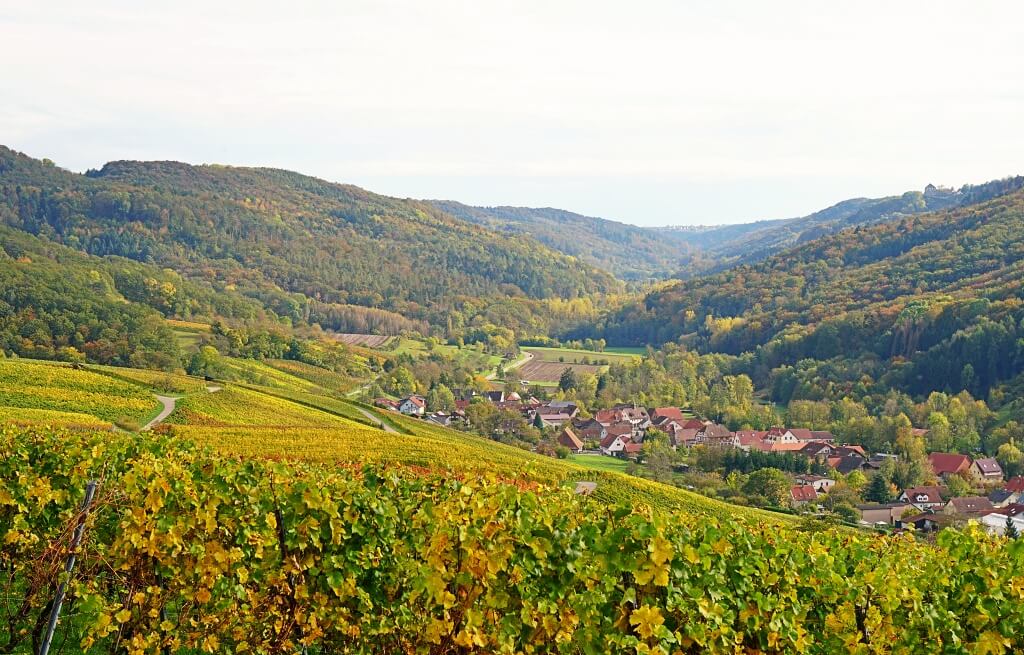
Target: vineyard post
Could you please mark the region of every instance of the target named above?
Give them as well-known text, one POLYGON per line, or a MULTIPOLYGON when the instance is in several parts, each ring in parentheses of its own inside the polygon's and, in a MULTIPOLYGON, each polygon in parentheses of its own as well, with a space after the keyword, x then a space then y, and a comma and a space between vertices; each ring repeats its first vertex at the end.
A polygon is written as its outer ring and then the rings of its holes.
POLYGON ((93 480, 87 483, 85 497, 82 505, 80 518, 74 532, 65 568, 66 578, 60 582, 55 598, 54 598, 46 631, 39 650, 39 655, 48 655, 48 654, 67 588, 67 583, 74 568, 77 557, 77 550, 80 544, 84 532, 87 515, 95 494, 97 481, 93 480))

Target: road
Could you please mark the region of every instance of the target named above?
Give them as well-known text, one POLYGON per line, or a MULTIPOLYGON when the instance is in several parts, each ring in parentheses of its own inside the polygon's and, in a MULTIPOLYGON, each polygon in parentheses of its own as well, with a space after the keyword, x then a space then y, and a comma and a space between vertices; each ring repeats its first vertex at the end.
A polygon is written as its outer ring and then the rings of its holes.
POLYGON ((356 408, 369 420, 376 424, 386 432, 393 433, 397 433, 397 431, 389 424, 365 409, 356 408))
MULTIPOLYGON (((510 371, 519 368, 524 365, 534 357, 534 355, 528 351, 523 351, 523 357, 511 363, 503 369, 506 371, 510 371)), ((486 375, 486 380, 494 380, 497 376, 497 372, 493 371, 486 375)))
POLYGON ((167 418, 174 410, 176 406, 176 402, 177 398, 168 396, 163 396, 158 394, 154 394, 163 407, 160 413, 154 418, 141 428, 141 431, 149 430, 167 418))

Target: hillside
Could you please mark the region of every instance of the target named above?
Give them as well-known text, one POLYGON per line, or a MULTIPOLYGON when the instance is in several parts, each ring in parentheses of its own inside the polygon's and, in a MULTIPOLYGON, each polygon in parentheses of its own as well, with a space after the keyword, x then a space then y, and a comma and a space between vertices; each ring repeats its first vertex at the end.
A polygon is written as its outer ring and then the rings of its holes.
POLYGON ((719 272, 735 265, 755 263, 782 251, 852 227, 873 225, 899 219, 906 216, 978 203, 1020 187, 1024 181, 1018 178, 977 185, 966 185, 957 190, 937 188, 930 185, 923 191, 909 191, 901 195, 881 198, 856 198, 843 201, 808 216, 719 226, 653 228, 663 240, 667 237, 681 244, 687 254, 679 273, 679 277, 690 277, 698 274, 719 272))
POLYGON ((618 290, 620 285, 609 275, 556 252, 522 236, 512 237, 454 219, 427 203, 384 197, 350 186, 335 184, 281 170, 189 165, 175 162, 113 162, 81 176, 6 149, 0 149, 0 222, 96 256, 119 256, 172 269, 184 278, 239 291, 243 296, 257 300, 264 308, 290 320, 314 322, 334 331, 395 333, 411 329, 426 331, 429 325, 456 332, 495 303, 514 303, 523 328, 548 319, 545 301, 590 296, 618 290))
POLYGON ((526 234, 555 250, 578 258, 596 267, 610 272, 624 280, 665 279, 679 270, 689 248, 684 243, 673 243, 649 229, 600 218, 590 217, 559 209, 499 206, 495 207, 475 207, 452 201, 430 200, 431 204, 451 215, 475 224, 513 234, 526 234))
MULTIPOLYGON (((988 201, 847 230, 820 238, 757 263, 664 287, 610 316, 590 336, 602 336, 612 343, 660 343, 679 340, 700 351, 731 354, 754 353, 750 365, 764 381, 768 371, 806 359, 872 359, 866 372, 876 376, 889 372, 888 383, 915 393, 965 388, 981 396, 996 382, 1014 377, 1024 365, 1017 340, 1021 335, 1022 263, 1024 259, 1024 192, 1015 191, 988 201)), ((1019 186, 1019 179, 1004 183, 1009 190, 1019 186)))

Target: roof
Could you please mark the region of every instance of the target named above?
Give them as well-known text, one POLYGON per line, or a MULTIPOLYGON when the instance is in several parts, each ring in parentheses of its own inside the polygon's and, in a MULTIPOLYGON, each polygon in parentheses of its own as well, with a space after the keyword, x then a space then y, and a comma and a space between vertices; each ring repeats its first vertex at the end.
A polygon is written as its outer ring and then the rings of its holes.
POLYGON ((1024 492, 1024 476, 1015 476, 1008 481, 1004 486, 1005 490, 1021 493, 1019 492, 1024 492))
POLYGON ((829 441, 833 441, 835 438, 833 434, 829 431, 811 431, 812 438, 816 440, 829 441))
POLYGON ((1001 476, 1003 472, 997 461, 993 458, 984 458, 975 460, 974 465, 985 475, 996 475, 1001 476))
POLYGON ((861 457, 854 455, 849 455, 839 458, 830 458, 829 462, 832 466, 832 459, 839 459, 833 466, 837 471, 845 475, 862 468, 864 461, 861 457))
POLYGON ((799 485, 791 487, 790 492, 791 496, 794 501, 811 501, 817 499, 817 492, 813 486, 809 485, 799 485))
POLYGON ((988 496, 989 500, 994 504, 1001 503, 1009 499, 1020 492, 1011 491, 1004 489, 992 491, 988 496))
POLYGON ((685 421, 682 426, 683 429, 700 429, 704 425, 703 421, 695 418, 692 418, 685 421))
POLYGON ((413 395, 406 398, 402 400, 402 403, 406 402, 410 402, 419 407, 425 407, 426 403, 423 397, 413 395))
POLYGON ((787 430, 794 435, 796 438, 802 441, 809 441, 814 438, 813 434, 810 429, 802 428, 791 428, 787 430))
POLYGON ((812 457, 817 455, 826 450, 831 452, 832 448, 829 444, 823 443, 819 441, 811 441, 803 444, 799 444, 803 453, 812 457))
POLYGON ((563 445, 577 450, 582 449, 583 445, 582 441, 580 440, 570 428, 566 427, 562 431, 559 438, 559 442, 563 445))
POLYGON ((607 426, 606 430, 609 436, 618 436, 631 435, 633 431, 633 426, 628 423, 617 423, 607 426))
POLYGON ((601 440, 600 445, 603 448, 609 448, 617 439, 621 439, 621 435, 618 435, 609 433, 608 435, 601 440))
POLYGON ((954 474, 969 469, 971 464, 970 458, 965 455, 950 453, 931 453, 928 457, 930 463, 936 475, 954 474))
POLYGON ((707 437, 721 437, 732 436, 732 433, 724 426, 716 424, 708 424, 700 431, 707 437))
POLYGON ((987 498, 979 496, 953 498, 949 502, 958 512, 965 513, 973 513, 987 511, 994 509, 991 501, 987 498))
POLYGON ((642 444, 634 443, 627 443, 624 447, 624 451, 628 454, 632 454, 640 452, 642 449, 642 444))
POLYGON ((667 418, 683 422, 686 420, 680 408, 676 407, 660 407, 654 409, 651 413, 651 418, 667 418))
POLYGON ((835 452, 845 456, 854 453, 858 454, 865 458, 867 457, 866 453, 863 447, 859 445, 844 445, 835 447, 835 452))
POLYGON ((942 494, 943 488, 936 486, 923 486, 921 487, 915 487, 904 489, 904 493, 910 502, 943 503, 942 494), (924 499, 918 500, 918 496, 923 496, 924 499))

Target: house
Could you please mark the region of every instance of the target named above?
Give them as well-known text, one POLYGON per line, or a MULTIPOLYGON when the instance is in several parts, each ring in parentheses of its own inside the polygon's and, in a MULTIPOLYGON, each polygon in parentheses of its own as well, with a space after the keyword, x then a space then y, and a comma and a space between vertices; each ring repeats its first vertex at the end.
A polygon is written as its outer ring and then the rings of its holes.
POLYGON ((810 458, 827 458, 833 455, 834 450, 832 446, 827 443, 820 441, 813 441, 802 444, 800 451, 801 453, 810 458))
POLYGON ((564 427, 559 436, 559 444, 576 453, 582 452, 584 445, 582 441, 577 436, 569 427, 564 427))
POLYGON ((864 466, 866 462, 863 458, 855 454, 850 454, 844 456, 828 458, 827 462, 829 466, 838 472, 844 475, 848 475, 856 470, 861 470, 864 466))
POLYGON ((832 443, 835 439, 834 435, 829 431, 815 431, 811 430, 811 437, 813 441, 832 443))
POLYGON ((941 507, 947 503, 942 497, 944 488, 936 486, 923 486, 905 489, 898 499, 899 501, 911 504, 915 507, 923 511, 941 507))
POLYGON ((763 441, 770 444, 783 443, 799 443, 800 440, 794 435, 792 431, 782 428, 776 428, 778 427, 768 430, 762 440, 763 441))
POLYGON ((1024 476, 1016 476, 1007 481, 1003 488, 1008 491, 1024 494, 1024 476))
POLYGON ((812 431, 805 428, 791 428, 786 431, 797 440, 803 442, 811 441, 815 439, 812 431))
POLYGON ((980 483, 990 483, 1003 481, 1003 472, 997 461, 993 458, 983 458, 975 460, 971 465, 970 470, 971 475, 980 483))
MULTIPOLYGON (((991 513, 981 517, 980 522, 982 526, 989 534, 1001 536, 1005 534, 1007 526, 1007 516, 996 513, 991 513)), ((1016 529, 1018 535, 1024 534, 1024 517, 1011 517, 1009 519, 1016 529)))
POLYGON ((483 395, 487 400, 493 403, 497 403, 504 402, 506 399, 505 392, 500 390, 496 391, 485 391, 483 395))
POLYGON ((1020 500, 1021 496, 1020 492, 1015 492, 1004 489, 998 489, 992 491, 988 496, 989 501, 997 508, 1002 508, 1012 504, 1016 503, 1020 500))
POLYGON ((989 498, 978 496, 952 498, 943 509, 943 513, 964 516, 978 515, 990 512, 995 509, 989 498))
POLYGON ((399 402, 398 409, 402 414, 413 416, 423 416, 426 410, 426 403, 424 398, 420 396, 412 395, 403 399, 399 402))
POLYGON ((797 485, 790 488, 790 502, 795 508, 817 500, 818 493, 812 485, 797 485))
POLYGON ((795 481, 798 485, 809 485, 815 488, 818 493, 827 493, 837 482, 830 478, 818 475, 810 474, 796 475, 795 481))
POLYGON ((733 434, 724 426, 712 423, 709 423, 698 430, 695 436, 695 443, 715 447, 723 447, 734 446, 736 442, 733 434))
POLYGON ((844 445, 842 446, 837 446, 833 448, 833 455, 836 456, 843 457, 854 456, 859 457, 863 460, 867 460, 867 455, 862 446, 856 445, 844 445))
POLYGON ((866 504, 856 505, 856 509, 861 513, 861 522, 869 525, 886 524, 897 527, 902 526, 902 518, 908 509, 913 509, 913 506, 907 503, 897 502, 898 503, 876 504, 866 504))
POLYGON ((661 407, 659 408, 655 408, 649 412, 650 418, 653 423, 657 423, 661 419, 668 419, 676 421, 681 424, 686 422, 687 420, 683 414, 681 409, 677 407, 661 407))
POLYGON ((449 427, 452 423, 452 416, 444 412, 433 412, 425 416, 426 420, 445 427, 449 427))
POLYGON ((922 513, 909 516, 913 512, 907 512, 901 520, 903 527, 914 527, 916 530, 924 532, 934 532, 950 526, 959 518, 949 514, 937 513, 929 510, 922 513))
POLYGON ((636 443, 632 442, 624 445, 623 451, 624 454, 631 459, 635 459, 640 453, 643 447, 641 443, 636 443))
POLYGON ((542 408, 537 412, 539 415, 545 427, 561 427, 566 423, 571 421, 571 415, 560 411, 556 412, 542 408))
POLYGON ((575 418, 579 410, 575 402, 562 400, 553 400, 546 403, 546 407, 554 412, 567 414, 575 418))
POLYGON ((608 455, 615 455, 623 451, 627 443, 630 443, 629 439, 620 435, 609 433, 600 443, 600 449, 603 454, 608 455))
POLYGON ((971 467, 971 459, 965 455, 952 453, 940 453, 936 452, 928 455, 929 462, 936 476, 944 480, 948 479, 950 476, 968 472, 971 467))
POLYGON ((697 435, 700 430, 691 428, 686 428, 677 431, 673 434, 670 434, 670 442, 673 447, 677 447, 681 446, 686 447, 692 447, 697 445, 697 435))
POLYGON ((577 435, 581 440, 590 441, 601 441, 607 434, 606 427, 594 419, 573 419, 572 424, 577 435))
POLYGON ((399 406, 398 402, 390 399, 384 398, 377 398, 372 402, 375 406, 395 411, 398 411, 399 406))

